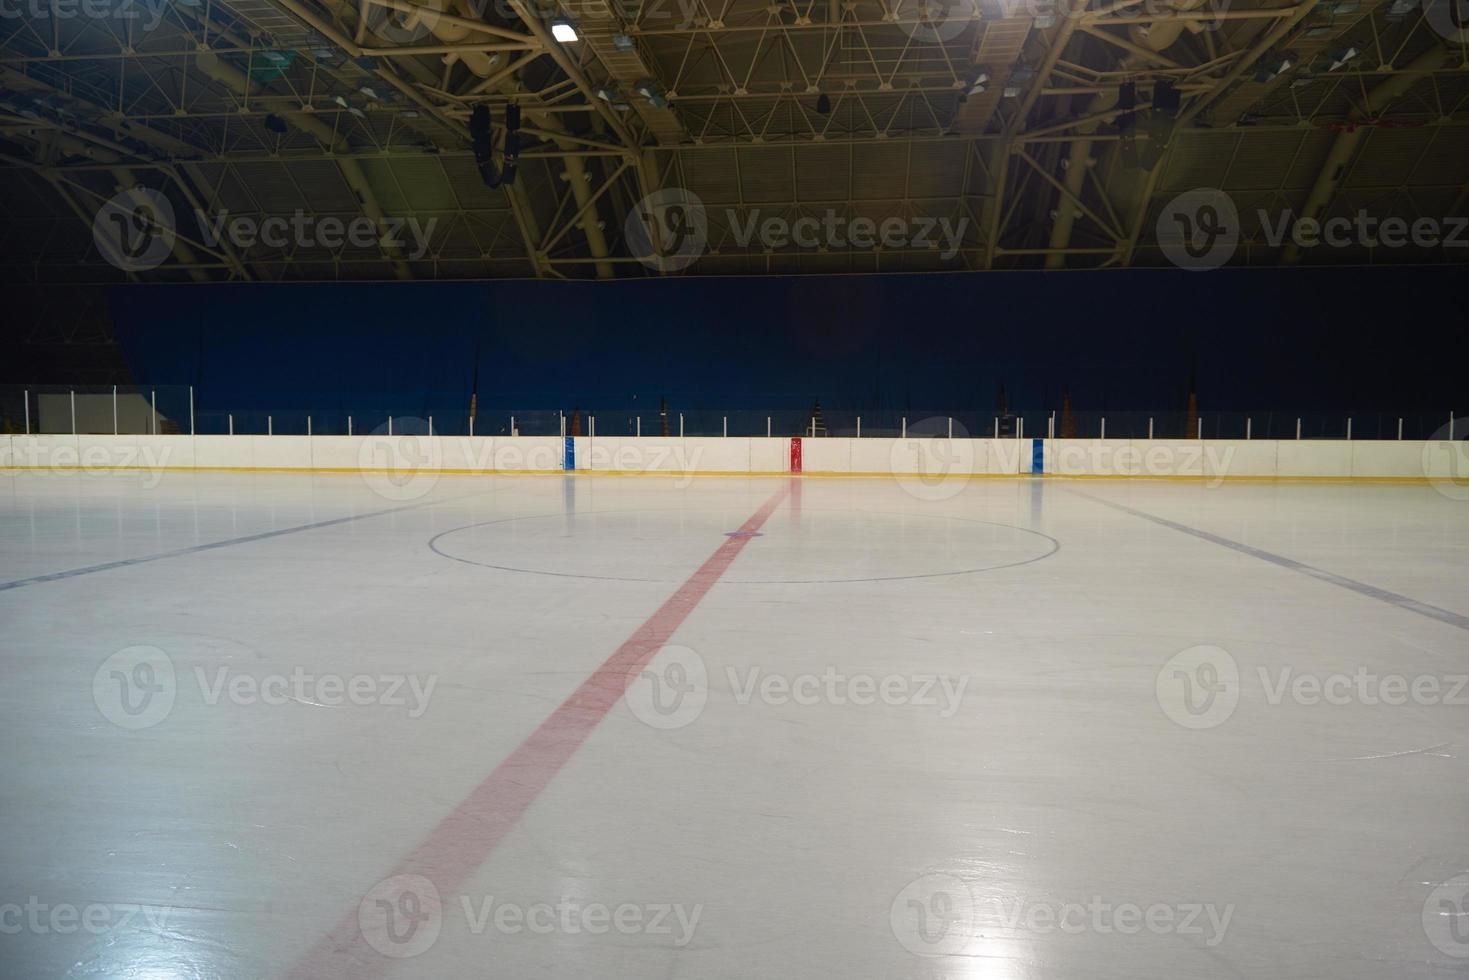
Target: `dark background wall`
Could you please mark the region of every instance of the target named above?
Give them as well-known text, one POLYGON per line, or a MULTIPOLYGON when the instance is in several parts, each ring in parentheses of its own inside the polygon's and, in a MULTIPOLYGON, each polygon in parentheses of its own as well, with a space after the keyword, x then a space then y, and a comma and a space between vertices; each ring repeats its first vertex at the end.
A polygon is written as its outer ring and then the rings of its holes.
MULTIPOLYGON (((660 395, 681 408, 795 409, 819 399, 831 409, 992 408, 1002 383, 1014 408, 1054 408, 1067 388, 1078 410, 1181 408, 1194 375, 1202 406, 1213 408, 1444 410, 1463 407, 1468 363, 1460 270, 1428 268, 1077 272, 865 277, 654 279, 607 283, 516 281, 480 283, 134 286, 109 289, 107 303, 119 351, 138 385, 195 385, 200 409, 385 407, 406 413, 466 408, 477 365, 480 406, 487 408, 628 408, 654 408, 660 395)), ((23 379, 66 383, 61 376, 23 379)))

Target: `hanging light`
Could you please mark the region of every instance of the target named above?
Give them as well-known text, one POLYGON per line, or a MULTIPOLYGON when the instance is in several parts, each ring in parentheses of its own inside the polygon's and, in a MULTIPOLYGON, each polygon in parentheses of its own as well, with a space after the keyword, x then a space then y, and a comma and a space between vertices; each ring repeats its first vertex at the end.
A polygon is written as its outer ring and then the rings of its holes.
POLYGON ((1354 45, 1341 45, 1328 52, 1327 57, 1332 61, 1327 71, 1335 71, 1345 66, 1351 61, 1358 57, 1360 53, 1354 45))
POLYGON ((579 37, 574 25, 568 18, 559 17, 552 20, 550 25, 553 38, 562 43, 570 43, 578 41, 579 37))
POLYGON ((828 115, 831 111, 831 102, 829 97, 826 93, 821 93, 816 100, 815 111, 821 115, 828 115))

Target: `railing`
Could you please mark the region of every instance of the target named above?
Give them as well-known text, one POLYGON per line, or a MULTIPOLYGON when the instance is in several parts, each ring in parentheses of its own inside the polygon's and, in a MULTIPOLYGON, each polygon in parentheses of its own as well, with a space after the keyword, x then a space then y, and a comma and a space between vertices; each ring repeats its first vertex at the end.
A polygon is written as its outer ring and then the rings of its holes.
POLYGON ((415 414, 386 408, 335 407, 233 410, 201 406, 190 386, 120 386, 0 385, 0 431, 15 434, 363 435, 368 434, 475 436, 549 436, 573 434, 614 436, 849 437, 1264 439, 1420 440, 1435 437, 1463 438, 1468 432, 1453 432, 1453 412, 1315 411, 1201 411, 1193 416, 1181 411, 1027 411, 1001 414, 974 410, 914 409, 822 410, 818 416, 808 409, 754 410, 670 409, 666 412, 632 409, 512 410, 481 407, 473 416, 464 408, 427 409, 415 414))

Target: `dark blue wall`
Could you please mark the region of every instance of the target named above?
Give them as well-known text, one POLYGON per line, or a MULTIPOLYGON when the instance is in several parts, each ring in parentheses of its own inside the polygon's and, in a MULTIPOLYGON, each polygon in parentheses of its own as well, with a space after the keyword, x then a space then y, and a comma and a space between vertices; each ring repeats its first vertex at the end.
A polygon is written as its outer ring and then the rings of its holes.
POLYGON ((991 408, 1002 382, 1015 408, 1054 408, 1067 387, 1077 409, 1180 408, 1194 371, 1202 405, 1217 409, 1448 409, 1464 405, 1466 348, 1460 270, 1442 268, 1155 271, 858 277, 655 279, 602 283, 523 281, 474 283, 146 286, 116 288, 108 294, 115 330, 138 384, 194 384, 201 409, 387 407, 406 413, 465 408, 478 362, 480 403, 484 408, 618 408, 655 406, 660 395, 684 408, 803 408, 818 396, 829 408, 991 408))

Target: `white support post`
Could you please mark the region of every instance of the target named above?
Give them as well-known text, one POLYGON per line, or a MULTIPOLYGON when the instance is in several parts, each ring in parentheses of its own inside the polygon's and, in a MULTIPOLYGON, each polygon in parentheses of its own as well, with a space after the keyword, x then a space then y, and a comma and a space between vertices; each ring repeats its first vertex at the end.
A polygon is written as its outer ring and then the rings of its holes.
POLYGON ((859 438, 861 437, 861 417, 857 415, 856 424, 856 437, 859 438))
POLYGON ((1100 424, 1100 438, 1105 440, 1106 436, 1105 425, 1106 427, 1106 421, 1105 417, 1101 417, 1100 424))
POLYGON ((70 393, 71 427, 72 433, 75 437, 77 433, 75 394, 74 389, 70 393))
POLYGON ((1448 438, 1451 443, 1454 439, 1454 425, 1455 421, 1453 412, 1449 412, 1448 431, 1448 438))
POLYGON ((1197 421, 1197 433, 1196 438, 1201 439, 1203 438, 1202 433, 1204 419, 1201 415, 1197 421))
POLYGON ((1023 431, 1024 421, 1023 416, 1017 418, 1017 432, 1016 439, 1023 439, 1023 431))
POLYGON ((1149 417, 1148 424, 1148 439, 1150 440, 1154 438, 1154 421, 1153 417, 1149 417))
POLYGON ((311 437, 313 433, 312 430, 312 419, 309 414, 306 419, 307 431, 308 437, 311 437))
POLYGON ((473 414, 470 414, 468 421, 468 433, 470 438, 473 438, 474 434, 474 422, 475 418, 473 414))
POLYGON ((1352 436, 1352 418, 1348 416, 1346 427, 1346 439, 1351 442, 1352 436))
POLYGON ((952 417, 948 417, 947 422, 948 422, 947 437, 952 440, 953 437, 953 421, 952 417))
POLYGON ((1296 440, 1299 441, 1302 437, 1302 420, 1298 417, 1296 421, 1296 440))
POLYGON ((722 433, 723 437, 728 438, 727 425, 727 416, 722 416, 722 433))
POLYGON ((190 432, 191 436, 196 435, 194 400, 194 391, 193 386, 189 386, 189 393, 190 432))
POLYGON ((1247 417, 1246 422, 1246 439, 1248 440, 1252 439, 1252 418, 1247 417))
POLYGON ((29 392, 27 388, 23 392, 25 427, 25 434, 30 435, 29 420, 29 392))
POLYGON ((1053 411, 1048 417, 1048 426, 1047 430, 1048 434, 1047 438, 1051 439, 1055 439, 1055 414, 1053 411))
POLYGON ((595 416, 589 414, 589 424, 588 437, 595 437, 595 416))
POLYGON ((901 430, 902 438, 906 439, 906 417, 902 417, 901 424, 901 430))
POLYGON ((517 434, 516 426, 515 421, 515 417, 511 415, 510 422, 510 434, 513 436, 517 434))
POLYGON ((228 419, 228 434, 233 437, 234 434, 233 417, 232 413, 228 413, 227 417, 228 419))
POLYGON ((772 434, 772 428, 771 417, 767 416, 767 438, 770 438, 772 434))
POLYGON ((391 437, 393 434, 393 425, 392 427, 393 417, 389 414, 387 421, 387 425, 388 435, 391 437))
POLYGON ((349 437, 353 435, 353 418, 350 414, 347 417, 347 427, 348 431, 347 433, 349 437))
POLYGON ((432 415, 428 415, 428 435, 431 439, 433 435, 433 420, 432 415))
POLYGON ((684 418, 683 413, 679 413, 679 437, 682 438, 684 437, 684 418))
POLYGON ((639 438, 641 435, 641 420, 640 416, 636 416, 635 427, 636 434, 639 438))
POLYGON ((1401 441, 1403 437, 1403 418, 1399 416, 1397 430, 1397 437, 1398 441, 1401 441))
POLYGON ((156 404, 156 390, 151 392, 152 420, 152 435, 157 435, 158 425, 158 420, 156 404))
POLYGON ((270 414, 267 417, 267 432, 268 436, 273 436, 273 418, 270 414))
POLYGON ((112 402, 114 429, 114 435, 119 435, 119 419, 117 393, 117 385, 112 385, 112 402))

